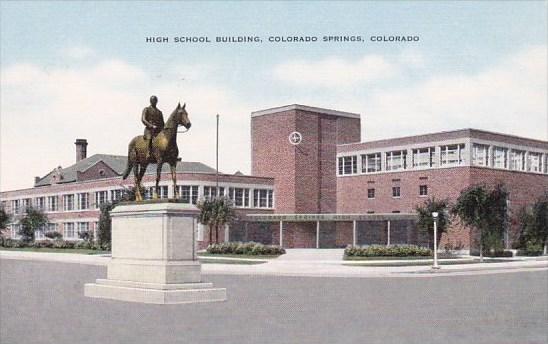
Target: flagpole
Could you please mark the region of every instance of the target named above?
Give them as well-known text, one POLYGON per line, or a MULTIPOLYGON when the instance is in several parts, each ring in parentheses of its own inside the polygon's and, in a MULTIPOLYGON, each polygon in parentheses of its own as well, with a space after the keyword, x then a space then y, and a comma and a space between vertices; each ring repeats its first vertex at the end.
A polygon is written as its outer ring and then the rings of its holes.
POLYGON ((219 160, 219 114, 217 114, 216 117, 216 199, 219 195, 219 170, 218 166, 219 160))

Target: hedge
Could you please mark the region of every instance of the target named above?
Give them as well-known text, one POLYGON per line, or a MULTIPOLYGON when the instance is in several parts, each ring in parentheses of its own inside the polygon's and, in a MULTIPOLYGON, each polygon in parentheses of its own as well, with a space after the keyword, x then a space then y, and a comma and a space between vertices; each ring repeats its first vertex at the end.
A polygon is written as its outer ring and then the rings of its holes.
MULTIPOLYGON (((495 258, 502 257, 509 258, 513 257, 513 255, 512 251, 503 251, 505 250, 491 251, 485 250, 483 255, 484 257, 495 258)), ((470 251, 470 255, 473 256, 479 256, 479 250, 472 250, 474 251, 470 251)))
POLYGON ((369 246, 348 246, 345 250, 344 254, 348 257, 398 257, 421 256, 431 256, 433 252, 429 249, 413 245, 395 245, 391 246, 373 245, 369 246))
POLYGON ((285 250, 279 246, 273 245, 264 245, 260 243, 252 242, 227 242, 223 243, 215 244, 210 244, 207 248, 207 253, 214 254, 229 254, 252 255, 278 255, 285 254, 285 250))
POLYGON ((46 248, 69 249, 82 249, 101 250, 110 251, 110 244, 103 245, 99 245, 95 243, 91 243, 87 241, 77 241, 55 240, 43 240, 31 242, 25 242, 21 240, 8 239, 0 238, 0 247, 11 248, 46 248))

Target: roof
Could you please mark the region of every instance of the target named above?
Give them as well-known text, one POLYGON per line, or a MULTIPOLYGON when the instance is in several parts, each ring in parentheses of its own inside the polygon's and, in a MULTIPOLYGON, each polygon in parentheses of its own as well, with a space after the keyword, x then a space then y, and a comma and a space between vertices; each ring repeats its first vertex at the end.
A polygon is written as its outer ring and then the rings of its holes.
POLYGON ((360 114, 329 109, 308 106, 304 105, 297 104, 289 105, 278 107, 261 110, 252 112, 251 117, 255 117, 265 115, 278 113, 286 111, 295 110, 307 111, 317 113, 330 115, 334 116, 354 118, 360 118, 360 114))
MULTIPOLYGON (((101 154, 95 154, 72 165, 66 168, 62 168, 59 170, 63 178, 59 183, 68 183, 77 181, 77 172, 84 172, 91 167, 101 161, 110 167, 115 172, 119 175, 122 175, 125 170, 127 162, 127 157, 125 156, 101 154)), ((177 165, 177 173, 215 173, 216 170, 200 162, 195 162, 179 161, 177 165)), ((58 169, 54 169, 35 183, 35 186, 44 186, 52 184, 53 175, 57 173, 58 169)), ((149 165, 146 174, 156 174, 156 165, 149 165)), ((170 172, 168 164, 163 164, 162 173, 170 172)))

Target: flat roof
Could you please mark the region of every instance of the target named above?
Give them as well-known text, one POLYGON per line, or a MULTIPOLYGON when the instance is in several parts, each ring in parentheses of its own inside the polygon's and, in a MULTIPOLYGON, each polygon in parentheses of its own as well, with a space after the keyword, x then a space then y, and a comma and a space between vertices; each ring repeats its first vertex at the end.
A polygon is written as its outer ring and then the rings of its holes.
POLYGON ((417 213, 382 213, 360 214, 342 214, 332 213, 330 214, 247 214, 247 221, 268 222, 277 222, 281 221, 292 222, 305 222, 328 221, 375 221, 398 220, 417 220, 417 213))
POLYGON ((329 109, 315 107, 297 104, 288 105, 261 110, 255 111, 251 113, 251 118, 256 117, 264 115, 273 114, 286 111, 297 110, 307 111, 312 112, 342 117, 355 118, 360 118, 360 114, 329 109))

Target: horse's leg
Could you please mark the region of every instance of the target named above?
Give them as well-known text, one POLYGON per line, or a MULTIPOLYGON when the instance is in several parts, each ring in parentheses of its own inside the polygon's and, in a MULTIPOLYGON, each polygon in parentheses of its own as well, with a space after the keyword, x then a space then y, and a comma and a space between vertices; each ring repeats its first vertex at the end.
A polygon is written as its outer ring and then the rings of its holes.
POLYGON ((156 180, 154 194, 153 198, 156 199, 159 197, 159 184, 161 176, 161 172, 163 163, 161 162, 159 162, 157 163, 156 180))
POLYGON ((177 161, 170 163, 170 167, 172 180, 173 184, 174 192, 174 198, 177 199, 179 198, 176 181, 176 167, 177 161))
POLYGON ((134 189, 135 195, 136 202, 137 201, 142 201, 142 195, 140 191, 140 185, 141 181, 139 175, 139 170, 140 164, 136 162, 133 168, 134 176, 135 191, 134 189))

